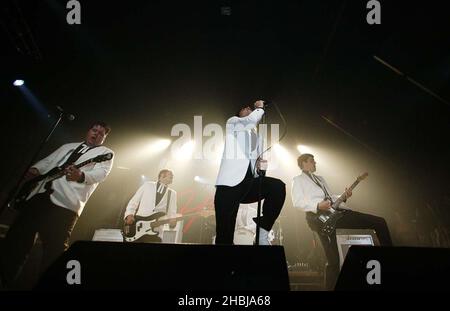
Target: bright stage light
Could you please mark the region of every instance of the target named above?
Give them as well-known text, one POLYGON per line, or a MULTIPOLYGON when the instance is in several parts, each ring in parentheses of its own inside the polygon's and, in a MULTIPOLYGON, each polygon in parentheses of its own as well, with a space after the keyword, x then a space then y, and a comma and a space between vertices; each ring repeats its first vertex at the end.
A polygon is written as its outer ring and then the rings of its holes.
POLYGON ((288 167, 294 163, 295 161, 294 157, 291 154, 286 148, 279 144, 274 144, 273 149, 275 158, 274 160, 276 161, 269 161, 269 168, 271 168, 275 169, 280 165, 284 167, 288 167))
POLYGON ((167 139, 160 139, 155 142, 151 144, 150 149, 156 151, 160 151, 164 150, 170 146, 171 142, 171 140, 167 139))
POLYGON ((15 86, 20 86, 24 85, 24 80, 23 80, 18 79, 14 81, 13 84, 15 86))
POLYGON ((182 145, 179 149, 175 151, 174 156, 175 159, 180 160, 188 160, 192 158, 192 155, 194 150, 195 144, 193 140, 190 140, 190 141, 182 145))
POLYGON ((298 144, 297 149, 300 153, 301 154, 307 153, 312 154, 313 154, 313 150, 309 147, 305 145, 299 145, 298 144))
POLYGON ((275 144, 273 148, 274 148, 275 154, 276 152, 277 157, 281 158, 281 160, 288 160, 286 159, 290 156, 288 151, 284 147, 279 144, 275 144))
POLYGON ((205 185, 214 186, 214 185, 211 181, 204 177, 196 176, 194 177, 194 181, 200 184, 205 185))
POLYGON ((140 146, 138 150, 135 153, 135 157, 138 158, 143 158, 148 157, 163 151, 169 147, 171 143, 172 143, 170 139, 157 139, 155 140, 151 140, 151 142, 147 144, 148 140, 147 141, 142 143, 146 145, 143 147, 140 146))

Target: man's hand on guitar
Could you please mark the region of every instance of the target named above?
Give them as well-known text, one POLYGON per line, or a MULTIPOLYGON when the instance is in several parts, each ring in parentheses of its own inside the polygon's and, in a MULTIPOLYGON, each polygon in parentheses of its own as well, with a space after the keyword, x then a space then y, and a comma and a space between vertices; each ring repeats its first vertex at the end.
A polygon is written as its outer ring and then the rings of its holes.
POLYGON ((131 225, 135 222, 135 218, 134 215, 128 215, 125 219, 125 224, 127 225, 131 225))
POLYGON ((266 171, 268 167, 268 162, 267 160, 259 159, 257 162, 257 169, 260 170, 266 171))
POLYGON ((83 172, 79 169, 74 166, 75 165, 69 165, 65 170, 66 179, 69 181, 81 182, 82 179, 84 179, 83 172))
POLYGON ((169 223, 169 227, 172 229, 174 229, 176 227, 177 223, 177 221, 175 220, 171 220, 169 223))
POLYGON ((345 192, 344 194, 345 198, 344 199, 345 201, 352 196, 352 190, 347 188, 345 188, 345 192))
POLYGON ((40 174, 39 170, 33 167, 31 168, 27 171, 27 172, 24 177, 24 181, 27 181, 32 179, 40 175, 40 174))
POLYGON ((331 207, 331 202, 327 200, 325 200, 323 201, 319 203, 318 202, 317 209, 323 211, 328 211, 331 207))

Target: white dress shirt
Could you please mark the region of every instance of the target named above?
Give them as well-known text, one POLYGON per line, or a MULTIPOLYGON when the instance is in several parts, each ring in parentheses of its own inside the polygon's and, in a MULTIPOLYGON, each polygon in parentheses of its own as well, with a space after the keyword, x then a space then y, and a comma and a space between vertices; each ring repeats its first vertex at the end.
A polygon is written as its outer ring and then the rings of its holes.
MULTIPOLYGON (((317 205, 324 200, 326 196, 325 193, 320 186, 315 183, 309 176, 303 172, 299 176, 294 177, 292 185, 291 194, 293 205, 296 208, 301 209, 306 212, 310 212, 317 213, 317 205)), ((339 196, 337 195, 333 195, 328 185, 322 176, 314 175, 322 185, 327 191, 331 197, 334 202, 339 196)), ((344 207, 343 203, 340 205, 344 207)))

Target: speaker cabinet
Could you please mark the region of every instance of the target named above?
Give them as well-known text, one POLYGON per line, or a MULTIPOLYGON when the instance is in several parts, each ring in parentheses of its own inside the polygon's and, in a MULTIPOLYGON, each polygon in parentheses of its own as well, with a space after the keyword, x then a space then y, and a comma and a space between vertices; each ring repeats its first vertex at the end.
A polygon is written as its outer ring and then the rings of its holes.
POLYGON ((44 274, 38 283, 36 289, 78 290, 83 289, 129 289, 162 290, 265 290, 289 291, 289 281, 284 250, 282 246, 213 245, 125 243, 90 241, 80 241, 73 244, 44 274))
POLYGON ((385 290, 396 291, 439 290, 441 291, 450 289, 450 249, 436 248, 403 247, 351 246, 345 260, 335 288, 337 290, 385 290))

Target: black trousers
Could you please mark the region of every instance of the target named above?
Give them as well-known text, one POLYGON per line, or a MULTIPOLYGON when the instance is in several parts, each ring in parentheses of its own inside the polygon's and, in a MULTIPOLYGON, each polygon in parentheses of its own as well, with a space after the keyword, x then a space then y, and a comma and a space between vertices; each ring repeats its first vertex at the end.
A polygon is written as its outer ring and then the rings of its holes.
POLYGON ((79 216, 72 211, 53 204, 50 200, 49 196, 40 194, 35 196, 23 205, 15 221, 11 226, 3 242, 0 260, 1 275, 2 279, 6 286, 11 286, 17 277, 29 254, 35 242, 37 232, 42 242, 43 252, 40 273, 43 273, 56 258, 68 248, 69 238, 79 216))
MULTIPOLYGON (((345 211, 344 216, 337 221, 336 229, 373 229, 376 233, 381 245, 386 246, 392 246, 392 242, 387 224, 384 218, 353 211, 345 211)), ((336 233, 332 233, 329 237, 318 234, 320 238, 328 262, 326 283, 329 290, 333 289, 339 273, 340 268, 338 247, 337 249, 336 233)), ((307 221, 311 228, 313 230, 317 231, 312 220, 311 219, 316 215, 312 213, 307 213, 307 221)))
MULTIPOLYGON (((234 233, 235 227, 235 223, 240 203, 253 203, 258 201, 259 178, 248 177, 248 173, 246 177, 242 182, 237 185, 232 187, 228 186, 217 186, 214 200, 216 216, 216 244, 233 244, 234 233)), ((260 226, 269 232, 280 213, 285 200, 286 192, 285 185, 281 180, 270 177, 264 177, 262 182, 261 191, 261 200, 264 199, 264 203, 262 207, 263 216, 260 219, 260 226)))

